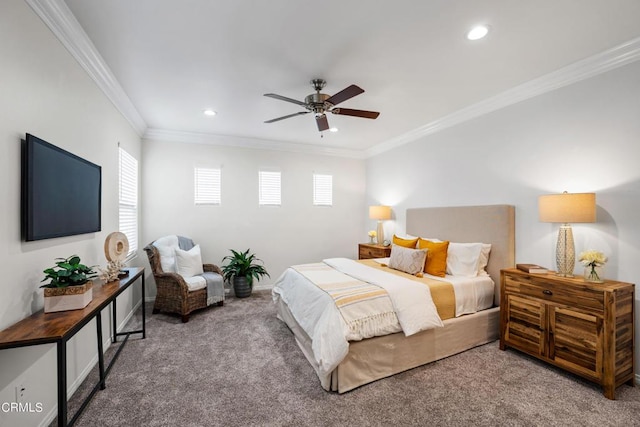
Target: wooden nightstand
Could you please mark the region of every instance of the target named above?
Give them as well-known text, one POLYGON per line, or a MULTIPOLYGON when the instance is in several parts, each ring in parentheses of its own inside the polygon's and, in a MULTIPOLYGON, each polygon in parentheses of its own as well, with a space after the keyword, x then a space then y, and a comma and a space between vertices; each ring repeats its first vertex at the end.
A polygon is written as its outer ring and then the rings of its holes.
POLYGON ((375 244, 362 243, 358 245, 359 247, 359 259, 384 258, 390 256, 391 250, 391 246, 386 246, 375 244))
POLYGON ((615 388, 625 383, 633 386, 635 377, 634 356, 634 284, 607 280, 601 284, 586 283, 582 277, 568 278, 559 277, 552 274, 533 274, 514 269, 501 270, 500 331, 500 350, 511 347, 602 385, 605 397, 615 399, 615 388))

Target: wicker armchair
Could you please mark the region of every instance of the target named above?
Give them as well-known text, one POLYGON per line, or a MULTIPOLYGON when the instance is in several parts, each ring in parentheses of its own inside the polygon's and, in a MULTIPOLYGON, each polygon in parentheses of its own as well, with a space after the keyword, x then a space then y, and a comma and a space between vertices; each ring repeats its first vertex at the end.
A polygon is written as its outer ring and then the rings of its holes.
MULTIPOLYGON (((156 283, 157 293, 154 304, 153 313, 164 312, 175 313, 182 316, 182 322, 185 323, 189 321, 190 314, 195 311, 207 307, 207 288, 191 291, 182 276, 176 273, 164 272, 161 266, 159 253, 153 242, 144 248, 147 254, 153 275, 156 283)), ((222 275, 221 269, 217 266, 213 264, 203 264, 203 268, 205 272, 214 272, 222 275)), ((225 301, 219 301, 215 304, 221 307, 225 301)))

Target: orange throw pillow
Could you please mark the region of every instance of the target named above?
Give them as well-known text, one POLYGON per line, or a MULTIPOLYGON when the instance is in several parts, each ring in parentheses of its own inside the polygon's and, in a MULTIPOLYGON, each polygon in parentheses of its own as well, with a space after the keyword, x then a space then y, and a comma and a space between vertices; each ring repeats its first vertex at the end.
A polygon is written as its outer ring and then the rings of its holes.
POLYGON ((427 249, 427 256, 424 271, 429 274, 440 277, 445 277, 446 273, 447 254, 449 243, 449 241, 435 242, 429 240, 419 239, 418 242, 418 249, 427 249))
POLYGON ((399 237, 394 234, 393 239, 393 244, 407 248, 414 249, 416 248, 416 245, 418 241, 418 238, 414 239, 404 239, 399 237))

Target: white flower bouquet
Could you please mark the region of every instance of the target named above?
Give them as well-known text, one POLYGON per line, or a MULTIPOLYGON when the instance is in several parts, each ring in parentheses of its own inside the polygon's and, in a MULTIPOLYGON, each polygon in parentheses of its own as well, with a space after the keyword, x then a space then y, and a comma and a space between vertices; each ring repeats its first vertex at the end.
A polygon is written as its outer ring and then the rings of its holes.
POLYGON ((600 278, 598 273, 595 267, 600 267, 604 265, 607 261, 607 257, 601 252, 594 250, 588 250, 583 252, 579 256, 579 260, 585 268, 589 268, 585 275, 585 278, 590 281, 601 282, 603 278, 600 278))

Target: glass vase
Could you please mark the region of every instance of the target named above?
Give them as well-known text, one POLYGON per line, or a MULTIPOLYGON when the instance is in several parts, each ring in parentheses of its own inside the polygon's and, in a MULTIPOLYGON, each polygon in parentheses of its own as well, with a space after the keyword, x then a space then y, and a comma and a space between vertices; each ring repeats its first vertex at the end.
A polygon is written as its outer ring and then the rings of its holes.
POLYGON ((369 242, 370 244, 374 244, 376 243, 375 238, 374 236, 369 236, 370 240, 369 242))
POLYGON ((604 283, 604 266, 586 266, 584 269, 584 278, 586 282, 595 283, 604 283))

